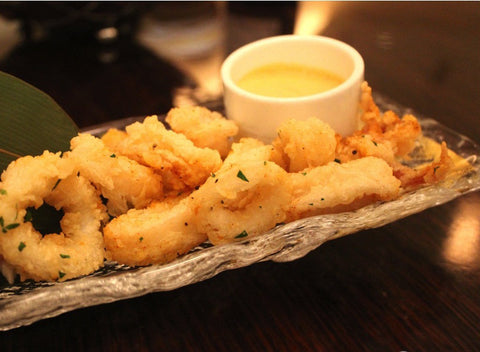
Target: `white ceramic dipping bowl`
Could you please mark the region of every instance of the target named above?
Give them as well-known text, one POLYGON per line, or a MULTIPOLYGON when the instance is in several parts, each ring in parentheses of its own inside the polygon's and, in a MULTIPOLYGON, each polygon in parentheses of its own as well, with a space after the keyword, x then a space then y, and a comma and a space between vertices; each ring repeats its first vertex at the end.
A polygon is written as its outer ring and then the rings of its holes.
POLYGON ((277 127, 284 121, 291 118, 299 120, 315 117, 327 122, 335 131, 342 135, 349 135, 358 128, 358 107, 361 91, 361 84, 364 79, 364 62, 361 56, 355 49, 343 42, 331 38, 319 36, 284 35, 259 40, 246 45, 236 50, 227 57, 221 68, 221 74, 224 91, 224 103, 227 117, 237 122, 240 128, 240 137, 248 136, 257 138, 269 144, 275 138, 277 127), (251 93, 237 86, 236 82, 247 73, 256 68, 273 63, 297 64, 321 69, 332 73, 344 79, 343 83, 334 88, 324 92, 307 96, 288 98, 267 97, 251 93))

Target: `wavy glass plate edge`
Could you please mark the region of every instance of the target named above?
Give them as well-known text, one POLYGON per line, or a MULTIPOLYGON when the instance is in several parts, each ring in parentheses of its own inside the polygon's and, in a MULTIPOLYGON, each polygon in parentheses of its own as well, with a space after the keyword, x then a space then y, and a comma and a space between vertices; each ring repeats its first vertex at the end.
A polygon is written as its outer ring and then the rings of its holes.
MULTIPOLYGON (((438 140, 446 140, 450 149, 469 161, 473 167, 472 171, 464 175, 453 183, 434 185, 404 194, 397 200, 369 205, 354 212, 317 216, 278 226, 262 236, 248 240, 216 247, 210 246, 199 248, 169 264, 130 269, 109 263, 102 272, 65 282, 46 284, 34 284, 33 288, 19 294, 6 294, 0 290, 0 330, 7 330, 31 324, 39 320, 53 317, 77 309, 140 296, 154 292, 167 291, 208 279, 224 271, 243 267, 259 262, 269 260, 280 262, 291 261, 302 257, 325 242, 366 229, 378 227, 452 200, 464 194, 480 190, 480 147, 475 142, 430 118, 426 118, 377 94, 374 99, 382 110, 392 109, 399 114, 412 113, 419 119, 425 136, 438 140)), ((83 131, 95 134, 100 133, 111 127, 122 127, 140 118, 128 118, 97 126, 83 131)))

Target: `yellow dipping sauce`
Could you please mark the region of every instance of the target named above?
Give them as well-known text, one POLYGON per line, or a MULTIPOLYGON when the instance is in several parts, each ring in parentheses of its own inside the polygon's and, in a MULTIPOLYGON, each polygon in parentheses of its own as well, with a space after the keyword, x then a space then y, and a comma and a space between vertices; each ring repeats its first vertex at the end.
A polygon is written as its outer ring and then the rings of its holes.
POLYGON ((269 97, 299 97, 311 95, 327 91, 341 84, 344 80, 336 75, 327 71, 316 68, 298 64, 284 63, 273 63, 254 69, 239 79, 237 85, 241 88, 251 93, 269 97))

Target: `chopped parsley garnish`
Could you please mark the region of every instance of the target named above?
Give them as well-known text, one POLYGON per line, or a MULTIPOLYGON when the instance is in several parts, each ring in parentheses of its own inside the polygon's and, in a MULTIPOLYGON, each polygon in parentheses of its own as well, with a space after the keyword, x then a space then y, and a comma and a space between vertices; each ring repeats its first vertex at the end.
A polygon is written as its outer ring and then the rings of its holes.
POLYGON ((335 157, 334 162, 335 162, 340 164, 341 162, 341 160, 336 158, 335 157))
POLYGON ((66 259, 70 258, 70 255, 66 254, 60 254, 60 257, 64 259, 66 259))
POLYGON ((239 170, 237 174, 237 177, 246 182, 250 182, 249 181, 246 176, 245 176, 241 170, 239 170))
POLYGON ((116 157, 116 153, 115 155, 114 153, 110 155, 111 158, 115 158, 116 157))
POLYGON ((377 145, 377 143, 376 142, 372 140, 372 142, 376 147, 377 145))
POLYGON ((435 168, 434 166, 433 173, 436 174, 436 172, 439 167, 440 166, 436 166, 435 168))
POLYGON ((2 230, 3 233, 5 233, 9 230, 13 229, 21 225, 18 223, 13 223, 6 225, 5 224, 3 217, 0 216, 0 226, 2 230))
POLYGON ((237 238, 243 238, 248 236, 248 233, 244 230, 239 234, 234 237, 237 238))
POLYGON ((140 237, 139 240, 141 243, 143 241, 144 237, 140 237))
POLYGON ((59 183, 60 183, 61 179, 58 179, 55 184, 52 188, 52 191, 55 190, 59 183))
POLYGON ((59 271, 58 274, 59 274, 59 278, 62 278, 67 274, 61 271, 59 271))
POLYGON ((7 191, 3 189, 0 189, 0 195, 6 195, 7 193, 7 191))
POLYGON ((21 251, 26 247, 26 245, 24 242, 20 242, 18 246, 18 251, 22 252, 21 251))

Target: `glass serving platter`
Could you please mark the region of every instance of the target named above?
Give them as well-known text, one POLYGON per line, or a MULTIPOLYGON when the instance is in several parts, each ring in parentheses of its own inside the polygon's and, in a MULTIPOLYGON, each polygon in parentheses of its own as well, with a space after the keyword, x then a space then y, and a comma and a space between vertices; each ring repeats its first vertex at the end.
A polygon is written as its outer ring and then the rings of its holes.
MULTIPOLYGON (((31 324, 39 320, 56 316, 77 309, 145 295, 154 292, 171 290, 210 278, 224 271, 247 266, 258 262, 270 260, 277 262, 291 261, 302 257, 325 242, 366 229, 379 227, 424 210, 450 201, 464 194, 480 190, 480 146, 471 140, 429 118, 425 118, 408 109, 377 95, 374 99, 382 110, 392 109, 401 115, 412 112, 420 121, 424 135, 438 141, 445 140, 450 148, 469 162, 472 166, 471 170, 452 182, 447 182, 425 187, 405 194, 393 201, 373 204, 352 212, 311 217, 278 226, 261 236, 240 242, 217 246, 205 243, 183 256, 168 264, 134 268, 107 261, 105 267, 90 275, 60 283, 32 282, 15 283, 11 285, 0 280, 0 330, 7 330, 31 324)), ((140 118, 128 118, 93 127, 84 131, 98 135, 112 127, 122 128, 140 118)))

